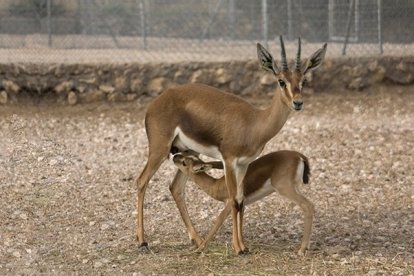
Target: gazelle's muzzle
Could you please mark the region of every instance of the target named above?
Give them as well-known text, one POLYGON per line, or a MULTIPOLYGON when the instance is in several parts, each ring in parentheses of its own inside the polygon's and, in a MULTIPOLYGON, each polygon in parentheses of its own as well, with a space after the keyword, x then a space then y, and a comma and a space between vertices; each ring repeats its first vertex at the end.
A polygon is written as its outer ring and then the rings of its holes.
POLYGON ((297 111, 300 111, 303 107, 303 100, 294 100, 293 103, 293 109, 297 111))

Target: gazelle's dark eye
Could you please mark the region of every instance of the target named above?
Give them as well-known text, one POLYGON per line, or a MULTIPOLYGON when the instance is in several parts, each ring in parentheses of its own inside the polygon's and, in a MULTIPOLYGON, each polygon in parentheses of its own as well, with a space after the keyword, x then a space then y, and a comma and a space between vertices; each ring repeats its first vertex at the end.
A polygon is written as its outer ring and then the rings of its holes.
POLYGON ((286 86, 286 84, 283 80, 279 79, 278 81, 281 88, 285 88, 286 86))

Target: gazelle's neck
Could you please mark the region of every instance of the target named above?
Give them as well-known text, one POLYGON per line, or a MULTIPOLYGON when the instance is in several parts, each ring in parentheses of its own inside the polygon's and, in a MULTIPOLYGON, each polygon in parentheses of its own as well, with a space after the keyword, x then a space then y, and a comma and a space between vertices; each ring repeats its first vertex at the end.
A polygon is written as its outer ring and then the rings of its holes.
POLYGON ((194 181, 196 185, 211 197, 219 201, 225 201, 227 197, 227 188, 225 184, 224 177, 222 177, 218 179, 212 177, 206 173, 202 172, 198 172, 200 173, 195 173, 191 175, 192 180, 194 181))
POLYGON ((259 134, 261 141, 264 144, 272 138, 278 133, 285 123, 292 109, 286 105, 283 101, 281 95, 282 91, 278 88, 273 97, 271 106, 259 111, 259 119, 258 123, 255 128, 256 133, 259 134))

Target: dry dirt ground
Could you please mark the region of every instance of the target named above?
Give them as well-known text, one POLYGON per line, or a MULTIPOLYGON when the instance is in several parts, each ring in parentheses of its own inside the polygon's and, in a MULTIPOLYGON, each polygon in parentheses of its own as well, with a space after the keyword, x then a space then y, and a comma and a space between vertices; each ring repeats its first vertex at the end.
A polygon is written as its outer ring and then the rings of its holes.
MULTIPOLYGON (((243 257, 235 256, 231 247, 231 227, 229 219, 205 252, 201 254, 194 253, 168 188, 175 170, 171 162, 165 162, 150 184, 147 193, 145 207, 146 238, 150 245, 150 251, 139 249, 135 240, 136 192, 134 180, 143 167, 147 152, 147 143, 143 122, 145 103, 107 105, 103 104, 85 105, 70 107, 42 102, 35 105, 1 106, 0 114, 0 274, 51 274, 75 272, 82 274, 119 274, 146 275, 150 274, 241 275, 414 275, 414 175, 414 87, 385 86, 362 92, 337 91, 330 94, 316 94, 305 97, 305 111, 293 114, 279 134, 267 144, 264 152, 282 149, 299 150, 310 158, 312 170, 311 184, 300 189, 317 206, 311 249, 305 257, 298 257, 294 254, 302 234, 302 213, 297 207, 275 193, 258 203, 248 206, 246 211, 245 238, 252 254, 243 257)), ((222 207, 188 183, 187 195, 190 214, 202 236, 207 232, 214 217, 222 207)), ((267 104, 267 99, 255 99, 256 104, 267 104)))

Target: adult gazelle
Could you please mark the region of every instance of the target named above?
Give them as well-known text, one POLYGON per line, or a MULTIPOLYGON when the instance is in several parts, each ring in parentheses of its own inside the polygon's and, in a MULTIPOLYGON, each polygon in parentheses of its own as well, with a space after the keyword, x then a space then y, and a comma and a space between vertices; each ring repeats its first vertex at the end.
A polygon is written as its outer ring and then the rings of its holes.
MULTIPOLYGON (((306 73, 319 67, 323 60, 326 52, 326 44, 318 50, 302 65, 300 40, 294 68, 289 71, 283 40, 280 36, 281 50, 281 65, 277 64, 270 53, 261 45, 257 43, 257 50, 260 66, 265 70, 273 73, 278 81, 278 86, 275 92, 271 103, 267 108, 259 109, 237 96, 206 85, 198 84, 188 84, 168 89, 150 103, 145 118, 145 125, 149 145, 148 160, 141 174, 137 179, 138 194, 137 203, 137 238, 140 246, 148 246, 144 238, 143 212, 145 191, 151 178, 163 162, 168 158, 171 148, 176 147, 180 152, 189 150, 218 159, 224 164, 224 172, 228 196, 227 204, 231 210, 233 227, 232 231, 233 247, 237 254, 242 254, 247 251, 242 238, 242 225, 244 193, 242 182, 249 164, 259 156, 267 142, 278 133, 285 123, 292 110, 299 111, 303 108, 302 87, 306 73)), ((178 171, 170 187, 176 196, 184 197, 184 189, 188 176, 178 171)), ((183 219, 189 217, 186 207, 178 206, 183 219)), ((201 245, 202 241, 198 236, 189 236, 197 245, 201 245)), ((193 225, 186 225, 188 229, 193 229, 193 225)))

